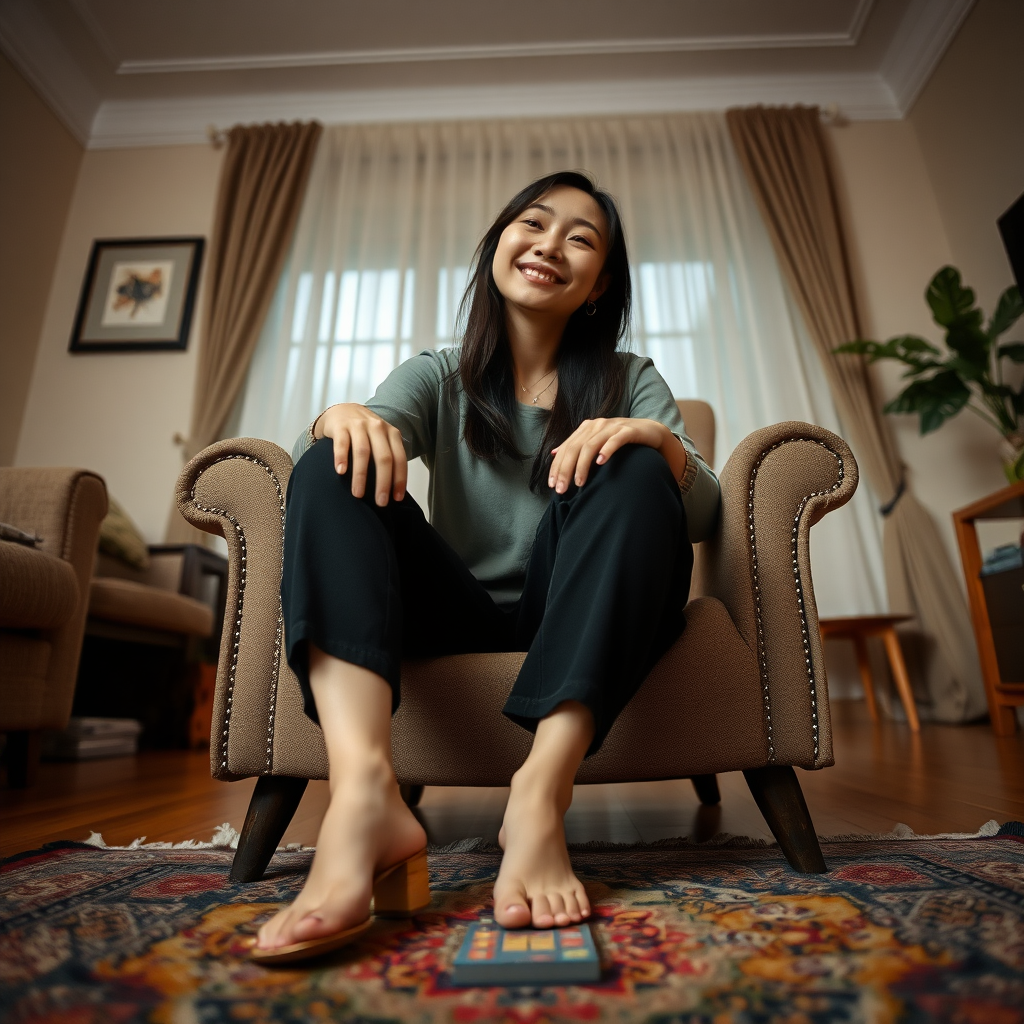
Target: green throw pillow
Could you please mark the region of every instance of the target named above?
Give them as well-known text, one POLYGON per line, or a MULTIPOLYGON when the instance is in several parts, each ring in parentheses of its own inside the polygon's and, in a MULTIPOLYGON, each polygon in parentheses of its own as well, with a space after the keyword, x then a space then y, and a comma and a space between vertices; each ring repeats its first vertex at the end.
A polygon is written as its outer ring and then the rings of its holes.
POLYGON ((146 543, 137 527, 117 501, 108 495, 109 511, 101 525, 99 547, 103 552, 141 570, 148 569, 150 562, 150 557, 146 543))

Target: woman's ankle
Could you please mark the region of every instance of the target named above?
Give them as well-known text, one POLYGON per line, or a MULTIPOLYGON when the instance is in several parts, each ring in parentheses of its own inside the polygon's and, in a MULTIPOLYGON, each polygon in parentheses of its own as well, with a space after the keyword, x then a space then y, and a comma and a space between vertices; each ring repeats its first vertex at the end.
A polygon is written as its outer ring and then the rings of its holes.
POLYGON ((567 811, 572 801, 573 783, 572 777, 563 778, 549 766, 538 762, 531 763, 528 759, 514 774, 511 783, 511 798, 524 799, 542 806, 554 806, 563 814, 567 811))
POLYGON ((329 786, 332 796, 339 790, 363 791, 377 795, 392 790, 398 793, 398 785, 391 761, 390 750, 386 752, 372 748, 354 750, 350 748, 344 752, 329 756, 330 770, 329 786))

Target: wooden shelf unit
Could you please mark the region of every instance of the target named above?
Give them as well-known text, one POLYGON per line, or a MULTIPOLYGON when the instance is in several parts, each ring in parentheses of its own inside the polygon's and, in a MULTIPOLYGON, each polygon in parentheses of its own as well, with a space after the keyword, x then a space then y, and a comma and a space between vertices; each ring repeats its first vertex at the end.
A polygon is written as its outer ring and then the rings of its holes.
POLYGON ((1014 734, 1017 728, 1015 708, 1024 704, 1024 680, 1001 680, 985 595, 981 578, 982 558, 975 524, 977 520, 1024 518, 1024 482, 1018 482, 954 512, 953 518, 965 576, 972 618, 993 731, 996 735, 1005 736, 1014 734))

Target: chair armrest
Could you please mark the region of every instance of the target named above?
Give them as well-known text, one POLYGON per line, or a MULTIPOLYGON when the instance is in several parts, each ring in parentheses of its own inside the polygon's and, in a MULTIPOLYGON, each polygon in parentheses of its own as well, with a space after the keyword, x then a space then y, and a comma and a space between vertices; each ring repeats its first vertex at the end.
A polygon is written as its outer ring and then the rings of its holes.
POLYGON ((225 780, 271 773, 271 743, 283 644, 280 592, 283 558, 285 495, 292 468, 291 458, 277 445, 260 439, 236 438, 215 443, 196 455, 182 470, 176 488, 177 507, 186 520, 201 530, 224 536, 228 549, 228 576, 226 609, 220 649, 210 749, 212 775, 225 780), (233 716, 234 707, 244 712, 233 716))
POLYGON ((722 505, 719 526, 715 536, 700 546, 698 590, 723 601, 748 647, 758 658, 771 758, 779 764, 823 767, 833 763, 825 668, 810 569, 809 531, 812 525, 850 499, 858 484, 858 468, 848 445, 834 433, 810 424, 790 420, 754 432, 740 442, 721 473, 722 505))
MULTIPOLYGON (((0 520, 42 537, 39 549, 64 560, 73 560, 78 538, 76 534, 77 517, 86 514, 90 526, 83 538, 90 560, 93 552, 92 522, 97 519, 101 522, 107 511, 106 487, 102 477, 87 470, 58 467, 0 467, 0 520), (87 488, 89 499, 84 496, 83 486, 87 488)), ((89 571, 82 582, 87 583, 92 567, 90 561, 89 571)))

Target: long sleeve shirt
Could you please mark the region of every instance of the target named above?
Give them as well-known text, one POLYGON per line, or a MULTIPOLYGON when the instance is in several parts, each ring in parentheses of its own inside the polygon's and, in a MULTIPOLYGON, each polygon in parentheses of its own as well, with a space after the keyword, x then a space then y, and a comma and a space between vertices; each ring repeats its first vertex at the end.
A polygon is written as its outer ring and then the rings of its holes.
MULTIPOLYGON (((427 350, 399 365, 380 386, 366 406, 400 431, 408 459, 422 458, 430 473, 428 512, 431 523, 500 604, 515 602, 521 592, 536 532, 551 495, 548 490, 531 491, 529 484, 533 461, 539 449, 550 413, 542 407, 517 403, 514 421, 516 445, 529 457, 521 461, 505 457, 489 460, 474 457, 462 439, 467 403, 461 388, 454 389, 458 401, 451 401, 443 382, 457 367, 457 349, 427 350)), ((680 485, 690 541, 696 543, 710 536, 717 521, 720 499, 719 482, 688 437, 673 394, 649 358, 620 352, 626 367, 626 384, 620 406, 610 416, 652 419, 667 426, 687 450, 687 467, 680 485)), ((292 459, 297 460, 314 442, 310 427, 296 442, 292 459)))

